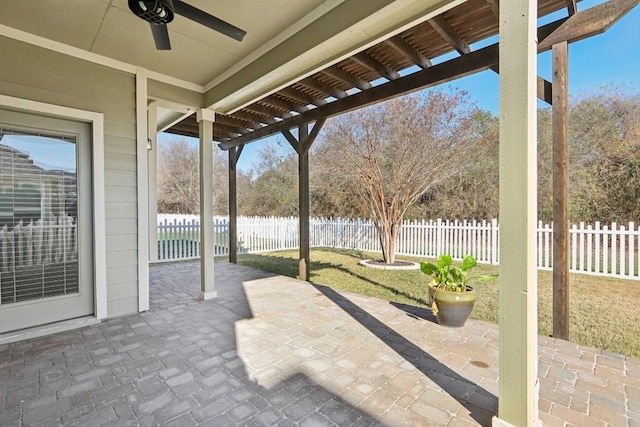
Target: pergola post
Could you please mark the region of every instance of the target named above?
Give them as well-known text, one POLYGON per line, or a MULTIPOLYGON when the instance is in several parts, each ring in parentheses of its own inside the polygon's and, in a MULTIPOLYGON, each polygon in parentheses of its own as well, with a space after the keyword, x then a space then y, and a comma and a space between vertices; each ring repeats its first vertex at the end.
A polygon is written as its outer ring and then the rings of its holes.
POLYGON ((230 148, 228 153, 229 175, 228 177, 229 187, 229 262, 233 263, 237 263, 237 164, 244 146, 230 148))
POLYGON ((310 147, 306 143, 308 136, 308 126, 305 124, 298 127, 298 135, 300 146, 298 167, 299 179, 299 236, 300 240, 299 259, 299 280, 309 281, 310 277, 310 229, 309 225, 310 217, 310 210, 309 206, 310 202, 309 179, 309 155, 308 151, 310 147))
POLYGON ((282 133, 297 153, 299 161, 298 163, 299 183, 299 248, 299 274, 298 278, 305 281, 309 281, 310 275, 310 233, 309 220, 310 216, 309 203, 309 150, 325 121, 325 117, 317 120, 310 133, 307 124, 300 124, 298 127, 298 139, 287 129, 283 129, 282 133))
POLYGON ((553 134, 553 337, 569 340, 569 265, 568 261, 569 241, 568 179, 567 164, 568 153, 567 130, 568 100, 568 44, 566 41, 553 45, 552 49, 553 61, 552 106, 553 134))
POLYGON ((199 125, 200 160, 199 164, 200 176, 200 252, 201 274, 201 290, 198 297, 203 300, 213 299, 217 296, 214 280, 214 244, 213 239, 214 235, 213 224, 213 123, 215 119, 215 112, 205 109, 201 109, 196 112, 199 125))
POLYGON ((523 0, 500 0, 500 149, 499 153, 500 189, 500 262, 499 318, 500 332, 499 357, 499 414, 493 421, 493 426, 539 426, 540 422, 538 418, 537 347, 537 275, 536 262, 537 184, 537 132, 536 128, 537 64, 536 22, 537 18, 537 1, 523 0))

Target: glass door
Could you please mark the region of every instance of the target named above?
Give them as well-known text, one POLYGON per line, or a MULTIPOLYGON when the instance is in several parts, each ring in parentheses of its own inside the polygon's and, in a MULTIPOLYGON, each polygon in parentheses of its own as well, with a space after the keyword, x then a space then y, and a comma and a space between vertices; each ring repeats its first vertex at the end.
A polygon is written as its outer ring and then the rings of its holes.
POLYGON ((88 124, 0 110, 0 333, 88 315, 94 312, 93 292, 90 128, 88 124))

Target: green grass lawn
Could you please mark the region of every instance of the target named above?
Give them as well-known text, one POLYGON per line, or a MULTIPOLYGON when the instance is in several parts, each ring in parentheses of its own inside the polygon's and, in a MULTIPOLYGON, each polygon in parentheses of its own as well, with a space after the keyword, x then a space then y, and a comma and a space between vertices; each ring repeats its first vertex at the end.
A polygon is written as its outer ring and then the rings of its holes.
MULTIPOLYGON (((576 274, 570 274, 570 335, 572 341, 597 348, 640 358, 640 283, 635 281, 576 274)), ((358 261, 367 258, 379 258, 380 254, 365 253, 357 251, 326 249, 311 249, 311 282, 341 290, 363 294, 391 301, 421 306, 427 306, 427 277, 419 271, 391 271, 366 268, 358 265, 358 261)), ((296 278, 298 271, 298 250, 256 254, 238 255, 238 263, 258 269, 296 278)), ((478 298, 472 314, 473 318, 497 323, 499 279, 489 283, 476 284, 478 298)), ((539 334, 549 336, 552 331, 552 274, 548 271, 539 271, 538 276, 538 286, 539 334)), ((498 266, 479 265, 473 270, 474 274, 498 273, 498 266)), ((403 259, 421 261, 407 257, 398 257, 403 259)))

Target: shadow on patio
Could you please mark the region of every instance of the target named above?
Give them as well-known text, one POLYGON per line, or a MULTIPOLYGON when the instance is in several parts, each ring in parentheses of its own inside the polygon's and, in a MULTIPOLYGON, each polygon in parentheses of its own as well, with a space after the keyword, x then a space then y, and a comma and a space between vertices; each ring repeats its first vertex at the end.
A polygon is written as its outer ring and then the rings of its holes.
MULTIPOLYGON (((151 268, 151 311, 107 321, 101 324, 41 338, 0 346, 0 425, 241 425, 366 426, 429 425, 444 426, 488 425, 497 405, 497 326, 472 320, 464 329, 445 329, 429 320, 429 311, 357 295, 340 293, 332 289, 223 262, 216 262, 217 299, 204 302, 196 299, 199 286, 199 262, 157 265, 151 268)), ((545 425, 564 425, 564 419, 576 425, 634 425, 640 417, 640 362, 563 342, 541 338, 540 357, 541 390, 540 413, 545 425)))

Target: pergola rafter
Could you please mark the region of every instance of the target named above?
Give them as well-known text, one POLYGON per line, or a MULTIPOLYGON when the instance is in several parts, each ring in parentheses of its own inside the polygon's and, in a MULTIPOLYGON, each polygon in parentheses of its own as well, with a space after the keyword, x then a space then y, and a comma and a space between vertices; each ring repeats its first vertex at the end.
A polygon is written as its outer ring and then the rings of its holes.
POLYGON ((278 122, 274 118, 268 117, 265 115, 258 114, 246 109, 235 112, 232 117, 246 120, 253 123, 264 124, 272 124, 278 122))
POLYGON ((348 96, 346 91, 340 89, 329 85, 317 80, 312 77, 307 78, 302 80, 295 84, 297 84, 322 93, 326 97, 332 97, 338 99, 344 98, 348 96))
POLYGON ((390 81, 400 78, 400 74, 395 70, 391 68, 380 62, 371 56, 364 52, 361 52, 351 57, 352 60, 365 67, 373 71, 378 73, 385 78, 390 81))
POLYGON ((430 67, 432 65, 430 60, 423 55, 414 47, 404 39, 401 35, 397 35, 385 41, 386 44, 413 62, 414 64, 423 69, 430 67))
POLYGON ((460 37, 456 32, 449 24, 447 20, 441 15, 428 21, 433 27, 456 51, 462 55, 472 52, 470 46, 464 41, 460 37))
POLYGON ((300 104, 311 104, 317 106, 323 105, 327 103, 326 99, 320 98, 309 94, 292 86, 281 90, 279 93, 284 96, 300 104))
POLYGON ((337 66, 332 66, 322 71, 321 73, 325 74, 332 78, 341 82, 351 87, 354 87, 364 91, 372 88, 372 84, 368 81, 364 80, 359 77, 352 74, 337 66))

